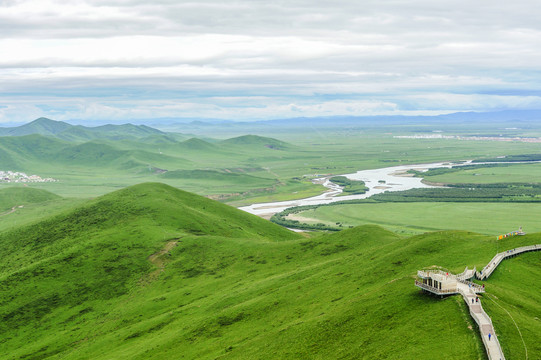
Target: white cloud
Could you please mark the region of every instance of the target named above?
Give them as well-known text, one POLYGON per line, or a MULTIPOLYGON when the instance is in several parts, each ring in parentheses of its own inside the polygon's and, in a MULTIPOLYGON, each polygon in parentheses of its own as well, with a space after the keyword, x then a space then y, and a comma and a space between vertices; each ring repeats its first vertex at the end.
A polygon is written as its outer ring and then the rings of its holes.
POLYGON ((329 2, 301 0, 280 1, 240 0, 233 2, 209 0, 190 1, 94 0, 0 1, 0 105, 4 105, 0 121, 7 121, 16 116, 33 116, 41 111, 35 105, 48 101, 58 109, 53 115, 78 118, 112 118, 120 120, 135 117, 181 116, 187 111, 202 117, 263 118, 297 115, 307 116, 342 114, 401 113, 418 106, 417 111, 486 110, 497 108, 538 107, 537 96, 541 82, 541 25, 536 16, 541 6, 536 0, 519 0, 512 3, 503 0, 443 3, 425 0, 401 1, 353 1, 329 2), (242 108, 236 104, 248 98, 251 105, 242 108), (151 105, 158 98, 161 106, 151 105))

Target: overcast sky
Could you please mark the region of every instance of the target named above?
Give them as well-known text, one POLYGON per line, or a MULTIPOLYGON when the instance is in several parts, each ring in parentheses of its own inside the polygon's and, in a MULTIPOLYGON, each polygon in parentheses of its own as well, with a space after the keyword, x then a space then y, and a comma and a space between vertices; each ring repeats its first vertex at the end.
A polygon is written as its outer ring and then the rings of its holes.
POLYGON ((435 114, 459 111, 486 111, 508 109, 541 109, 541 0, 478 0, 474 1, 394 0, 353 0, 349 1, 283 0, 195 0, 144 0, 0 0, 0 122, 26 122, 41 116, 68 121, 73 119, 121 122, 137 119, 171 117, 247 120, 305 116, 399 114, 435 114))

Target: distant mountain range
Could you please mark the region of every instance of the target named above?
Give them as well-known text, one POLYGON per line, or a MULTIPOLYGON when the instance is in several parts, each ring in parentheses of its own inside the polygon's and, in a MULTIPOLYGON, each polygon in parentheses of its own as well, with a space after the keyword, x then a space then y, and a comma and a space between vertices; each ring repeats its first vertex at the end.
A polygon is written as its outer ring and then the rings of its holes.
POLYGON ((210 158, 214 161, 225 161, 233 158, 244 159, 258 152, 278 151, 292 149, 293 145, 271 138, 252 135, 245 135, 220 141, 210 139, 210 142, 184 134, 164 132, 144 125, 106 125, 95 127, 76 126, 60 121, 56 121, 45 118, 40 118, 22 126, 7 128, 0 128, 0 169, 35 172, 39 170, 48 174, 53 169, 74 169, 82 167, 92 169, 106 169, 124 172, 136 173, 144 170, 162 172, 166 170, 192 169, 202 166, 200 162, 210 158))
POLYGON ((375 125, 396 124, 406 124, 441 123, 445 124, 451 122, 456 123, 489 122, 530 122, 533 120, 541 120, 541 110, 521 110, 517 111, 510 110, 489 112, 459 112, 441 115, 427 116, 386 115, 370 116, 340 116, 318 117, 306 117, 260 121, 255 122, 261 125, 281 125, 285 126, 304 125, 350 126, 371 124, 375 125))
POLYGON ((191 133, 201 134, 210 133, 215 134, 221 130, 228 134, 239 133, 239 129, 244 130, 244 134, 279 128, 332 128, 343 127, 352 128, 381 127, 399 125, 432 125, 445 126, 463 125, 482 126, 487 124, 492 126, 496 123, 512 126, 514 124, 523 128, 538 127, 538 122, 541 118, 541 110, 505 110, 490 112, 459 112, 440 115, 426 116, 388 115, 366 116, 334 116, 304 117, 251 121, 237 121, 213 119, 164 118, 144 119, 134 119, 132 123, 117 125, 108 124, 92 127, 80 125, 75 125, 42 117, 24 125, 13 127, 0 127, 0 136, 18 136, 34 134, 50 136, 69 141, 85 141, 97 139, 122 140, 127 139, 138 139, 152 136, 171 137, 175 140, 186 140, 194 136, 184 134, 191 133), (165 129, 169 131, 180 131, 183 133, 161 131, 154 127, 165 129), (151 124, 155 127, 134 124, 151 124))
MULTIPOLYGON (((394 132, 399 126, 403 130, 418 132, 423 132, 437 130, 448 130, 492 131, 516 127, 522 129, 541 129, 541 110, 523 110, 517 111, 508 110, 504 111, 484 112, 461 112, 439 115, 425 116, 389 115, 367 116, 326 116, 304 117, 251 121, 231 121, 211 119, 170 119, 147 119, 147 123, 161 129, 186 133, 210 136, 233 136, 243 134, 252 134, 278 136, 282 133, 288 134, 292 131, 308 131, 334 129, 348 130, 355 129, 386 129, 394 132)), ((136 123, 143 123, 141 119, 136 123)))
MULTIPOLYGON (((166 136, 164 135, 175 136, 179 141, 178 134, 169 134, 153 128, 143 125, 124 124, 122 125, 105 125, 94 127, 88 127, 80 125, 72 125, 61 121, 57 121, 42 117, 24 125, 13 127, 0 128, 0 136, 21 136, 39 134, 37 135, 49 136, 68 141, 85 141, 97 139, 119 140, 130 139, 138 139, 157 135, 166 136)), ((184 140, 187 136, 181 136, 184 140)))
MULTIPOLYGON (((501 111, 479 112, 470 111, 466 112, 460 112, 438 115, 379 115, 355 116, 347 115, 281 118, 266 120, 242 121, 237 121, 221 119, 203 118, 186 118, 178 117, 138 119, 129 120, 135 124, 146 124, 157 128, 168 127, 174 125, 188 128, 195 127, 233 127, 281 125, 288 127, 303 125, 318 126, 352 126, 361 125, 408 124, 445 123, 452 121, 457 123, 466 122, 485 122, 490 121, 507 122, 511 121, 528 122, 541 119, 541 110, 503 110, 501 111)), ((73 120, 80 122, 83 120, 73 120)))

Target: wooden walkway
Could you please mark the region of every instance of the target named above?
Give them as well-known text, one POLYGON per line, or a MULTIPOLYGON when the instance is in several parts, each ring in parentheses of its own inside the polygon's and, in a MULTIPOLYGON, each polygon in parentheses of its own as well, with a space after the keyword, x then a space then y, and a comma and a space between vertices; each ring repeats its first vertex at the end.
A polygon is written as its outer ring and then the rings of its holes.
POLYGON ((536 244, 517 248, 496 254, 492 260, 480 271, 472 270, 465 269, 463 273, 456 275, 449 273, 445 273, 440 270, 424 270, 418 271, 418 276, 422 278, 430 277, 432 273, 439 274, 446 274, 446 276, 457 280, 456 291, 452 289, 443 291, 425 284, 416 280, 415 285, 423 289, 438 295, 450 295, 460 293, 468 306, 470 314, 478 325, 482 340, 490 360, 504 360, 505 358, 491 320, 482 307, 481 299, 476 295, 485 291, 484 287, 467 281, 475 276, 478 280, 483 280, 487 279, 504 259, 510 258, 522 253, 541 250, 541 244, 536 244))
POLYGON ((497 267, 503 260, 508 258, 513 257, 524 252, 537 251, 541 250, 541 244, 536 244, 538 245, 533 245, 525 246, 509 250, 496 254, 493 258, 480 272, 476 272, 476 278, 480 280, 484 280, 490 276, 497 267))
POLYGON ((463 283, 458 283, 458 290, 464 299, 469 308, 470 315, 474 319, 478 326, 481 336, 484 345, 489 359, 504 360, 505 358, 498 339, 495 333, 493 325, 491 320, 482 307, 481 299, 479 299, 473 288, 463 283))

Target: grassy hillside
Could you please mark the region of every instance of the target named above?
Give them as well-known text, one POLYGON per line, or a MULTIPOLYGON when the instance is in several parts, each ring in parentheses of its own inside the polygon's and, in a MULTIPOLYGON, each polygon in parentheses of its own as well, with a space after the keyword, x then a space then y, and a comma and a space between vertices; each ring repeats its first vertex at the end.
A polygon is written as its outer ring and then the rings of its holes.
MULTIPOLYGON (((211 359, 328 358, 407 359, 484 359, 484 351, 461 298, 438 299, 421 294, 413 285, 413 277, 417 269, 438 264, 452 271, 461 271, 465 265, 480 267, 489 261, 495 247, 493 238, 462 232, 443 232, 403 238, 374 226, 359 227, 335 234, 305 238, 265 221, 222 204, 160 184, 140 184, 100 197, 80 207, 36 224, 0 233, 0 283, 3 293, 0 303, 0 359, 105 359, 211 359)), ((531 235, 503 241, 501 247, 540 242, 540 237, 531 235)), ((526 341, 536 341, 535 332, 525 337, 526 341)), ((524 301, 525 312, 533 305, 524 301)), ((532 358, 541 355, 533 350, 532 358)))
POLYGON ((14 161, 19 170, 20 168, 26 169, 31 164, 36 161, 46 161, 50 160, 50 157, 68 144, 63 141, 38 135, 27 135, 25 136, 11 137, 9 136, 0 138, 0 150, 8 155, 8 164, 6 164, 4 159, 0 157, 0 166, 2 166, 2 170, 15 170, 9 166, 14 161))
POLYGON ((10 187, 8 188, 0 189, 0 211, 3 210, 10 209, 15 206, 37 203, 60 199, 60 196, 57 195, 44 190, 37 189, 25 187, 10 187))
POLYGON ((177 148, 180 149, 190 150, 205 151, 212 151, 212 152, 220 150, 218 146, 215 145, 200 139, 194 138, 192 138, 185 141, 181 142, 177 148))
POLYGON ((499 331, 499 337, 505 355, 507 359, 536 358, 541 358, 541 343, 537 340, 541 331, 541 285, 539 281, 541 274, 541 252, 524 254, 512 259, 506 260, 500 265, 489 281, 490 287, 490 292, 484 296, 485 300, 483 305, 493 318, 494 325, 499 331))
POLYGON ((120 125, 106 125, 94 127, 88 127, 79 125, 75 126, 61 121, 57 121, 45 118, 40 118, 18 127, 6 128, 0 128, 0 136, 13 136, 40 135, 52 137, 69 141, 75 141, 80 142, 97 139, 108 139, 113 140, 142 138, 154 135, 166 135, 162 131, 143 125, 124 124, 120 125))
POLYGON ((62 132, 72 127, 72 125, 60 121, 56 121, 46 118, 42 117, 21 126, 10 128, 0 128, 0 135, 5 136, 21 136, 34 134, 45 135, 51 135, 53 136, 62 132))
POLYGON ((227 146, 233 145, 247 147, 254 147, 261 148, 263 147, 271 149, 280 150, 284 150, 292 146, 287 143, 273 138, 265 137, 254 135, 245 135, 236 137, 221 141, 221 144, 227 146))
POLYGON ((123 171, 134 168, 158 167, 173 164, 186 166, 188 161, 180 157, 173 157, 163 154, 137 149, 136 145, 130 150, 117 148, 113 142, 98 140, 81 143, 69 143, 59 140, 39 135, 28 135, 17 137, 2 137, 0 144, 0 152, 7 154, 6 158, 0 159, 0 169, 5 170, 20 170, 34 173, 38 171, 48 174, 56 174, 60 171, 65 172, 73 171, 77 172, 81 169, 104 168, 123 171))

